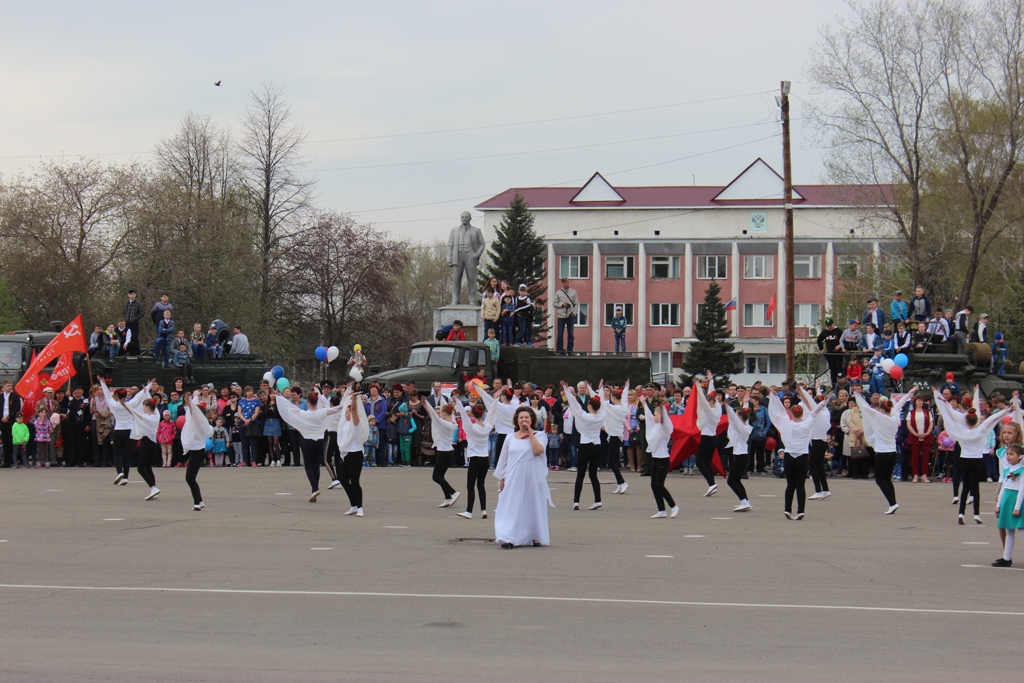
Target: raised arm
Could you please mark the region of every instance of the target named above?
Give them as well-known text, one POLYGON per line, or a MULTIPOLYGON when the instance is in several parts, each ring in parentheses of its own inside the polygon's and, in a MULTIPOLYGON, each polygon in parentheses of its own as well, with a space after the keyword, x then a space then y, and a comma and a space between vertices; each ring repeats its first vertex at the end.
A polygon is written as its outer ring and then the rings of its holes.
POLYGON ((990 416, 983 422, 981 424, 982 431, 990 430, 997 424, 998 424, 1003 417, 1011 413, 1011 408, 1005 408, 990 416))
POLYGON ((575 394, 574 390, 563 381, 562 384, 563 389, 566 396, 566 402, 575 419, 579 420, 584 413, 578 399, 575 394))
POLYGON ((898 418, 902 414, 902 410, 905 404, 914 397, 918 389, 918 386, 914 386, 897 401, 895 403, 891 411, 891 414, 898 418))
POLYGON ((789 418, 784 406, 781 401, 775 393, 771 392, 769 396, 768 414, 778 430, 789 418))
POLYGON ((478 392, 479 395, 484 404, 488 414, 492 413, 493 406, 497 403, 497 399, 489 394, 485 389, 481 388, 478 392))
POLYGON ((816 403, 812 406, 810 410, 813 416, 815 417, 828 407, 829 404, 835 395, 830 393, 825 399, 820 402, 816 403))

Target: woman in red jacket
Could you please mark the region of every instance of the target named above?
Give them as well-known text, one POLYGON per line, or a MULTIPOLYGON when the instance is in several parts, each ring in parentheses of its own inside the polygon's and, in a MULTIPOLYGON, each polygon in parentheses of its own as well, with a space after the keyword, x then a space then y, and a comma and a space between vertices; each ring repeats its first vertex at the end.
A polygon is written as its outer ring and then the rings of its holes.
POLYGON ((933 438, 933 421, 931 411, 924 406, 925 400, 922 396, 917 396, 914 400, 914 407, 907 415, 906 422, 909 433, 908 442, 910 452, 911 468, 914 483, 921 481, 928 483, 928 469, 933 438))

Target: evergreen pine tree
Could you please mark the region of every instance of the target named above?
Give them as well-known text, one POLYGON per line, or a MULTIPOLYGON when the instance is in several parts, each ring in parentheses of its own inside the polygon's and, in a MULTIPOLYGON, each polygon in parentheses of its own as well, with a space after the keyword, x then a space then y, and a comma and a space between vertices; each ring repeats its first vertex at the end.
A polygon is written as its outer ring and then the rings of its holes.
POLYGON ((546 282, 544 269, 546 253, 546 247, 543 240, 534 230, 534 218, 525 199, 517 192, 507 208, 496 231, 496 237, 487 252, 488 262, 480 277, 480 284, 483 288, 492 277, 507 281, 512 288, 517 291, 519 284, 527 284, 529 295, 535 306, 532 338, 535 344, 546 339, 546 325, 545 304, 546 282))
POLYGON ((716 385, 724 387, 729 381, 729 374, 742 371, 741 354, 734 351, 735 345, 728 340, 730 333, 726 325, 726 314, 725 307, 719 296, 721 289, 716 280, 711 280, 706 291, 703 309, 695 327, 694 335, 697 339, 689 347, 683 366, 684 372, 699 377, 704 376, 706 370, 710 370, 715 376, 716 385))

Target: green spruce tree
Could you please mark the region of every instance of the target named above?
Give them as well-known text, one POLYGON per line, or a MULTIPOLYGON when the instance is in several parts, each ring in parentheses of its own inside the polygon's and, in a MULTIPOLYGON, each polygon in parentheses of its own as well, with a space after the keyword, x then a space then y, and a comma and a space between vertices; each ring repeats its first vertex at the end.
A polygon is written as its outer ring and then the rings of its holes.
POLYGON ((685 358, 683 369, 687 374, 702 377, 708 369, 714 374, 716 385, 723 387, 728 383, 730 374, 740 372, 742 368, 741 354, 736 352, 734 344, 727 341, 731 334, 727 328, 725 307, 719 296, 721 289, 716 280, 711 280, 705 294, 704 305, 694 331, 696 341, 691 344, 685 358))
POLYGON ((507 281, 515 291, 521 283, 527 285, 529 295, 535 306, 532 339, 534 344, 545 340, 547 331, 545 306, 546 283, 544 267, 546 252, 544 241, 534 230, 534 218, 525 199, 517 192, 507 208, 496 231, 496 237, 487 252, 488 262, 480 277, 480 286, 484 288, 491 277, 507 281))

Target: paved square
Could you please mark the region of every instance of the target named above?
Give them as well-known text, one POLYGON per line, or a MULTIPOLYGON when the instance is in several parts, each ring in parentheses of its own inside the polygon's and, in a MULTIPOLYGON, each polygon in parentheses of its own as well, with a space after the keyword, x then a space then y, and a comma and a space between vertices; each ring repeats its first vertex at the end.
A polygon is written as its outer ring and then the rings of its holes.
MULTIPOLYGON (((683 510, 677 519, 649 520, 655 510, 647 479, 627 474, 630 490, 620 497, 604 472, 604 509, 572 512, 572 474, 564 471, 548 476, 557 508, 550 511, 551 547, 501 550, 493 544, 493 520, 455 518, 460 507, 439 510, 440 494, 427 469, 363 470, 366 518, 344 517, 348 503, 343 491, 327 491, 312 505, 302 468, 244 470, 204 468, 199 477, 208 508, 194 513, 182 469, 156 470, 160 499, 145 503, 143 483, 112 487, 113 470, 5 470, 0 477, 0 670, 3 681, 614 681, 723 680, 991 681, 1020 675, 1015 649, 1024 623, 1022 572, 988 567, 1001 552, 992 514, 983 526, 957 526, 950 485, 897 484, 900 512, 884 517, 885 501, 873 482, 835 480, 831 499, 807 503, 807 519, 789 522, 782 514, 783 479, 755 477, 747 482, 754 511, 734 514, 735 498, 722 482, 718 495, 705 499, 703 479, 672 474, 666 484, 683 510)), ((993 510, 995 485, 983 485, 984 513, 993 510)), ((451 470, 448 480, 464 493, 465 470, 451 470)), ((496 481, 488 476, 489 506, 496 503, 496 481)), ((592 502, 586 485, 582 505, 592 502)))

